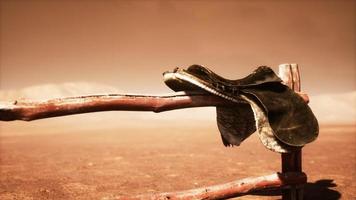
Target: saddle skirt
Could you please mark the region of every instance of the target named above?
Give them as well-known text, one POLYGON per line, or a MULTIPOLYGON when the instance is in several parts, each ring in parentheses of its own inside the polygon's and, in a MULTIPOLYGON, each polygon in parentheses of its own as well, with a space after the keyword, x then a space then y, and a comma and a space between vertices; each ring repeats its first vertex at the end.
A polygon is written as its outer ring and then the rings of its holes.
POLYGON ((187 70, 177 68, 173 71, 164 73, 164 81, 168 87, 175 91, 204 91, 221 97, 236 103, 236 106, 217 106, 217 122, 224 146, 237 146, 248 137, 257 130, 260 140, 265 147, 270 150, 281 153, 287 153, 302 147, 306 144, 315 140, 318 135, 318 123, 314 115, 309 107, 300 96, 288 87, 282 84, 282 80, 275 74, 271 68, 264 66, 259 67, 252 73, 244 78, 235 80, 229 80, 222 77, 205 67, 198 65, 192 65, 187 70))

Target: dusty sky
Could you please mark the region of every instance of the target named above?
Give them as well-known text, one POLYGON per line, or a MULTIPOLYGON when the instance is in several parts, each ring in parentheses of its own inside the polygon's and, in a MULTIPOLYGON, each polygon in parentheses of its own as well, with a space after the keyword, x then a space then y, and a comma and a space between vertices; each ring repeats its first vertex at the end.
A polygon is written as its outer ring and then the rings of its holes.
POLYGON ((1 37, 0 41, 1 53, 0 67, 1 89, 18 89, 34 85, 81 81, 111 85, 128 92, 152 92, 156 93, 169 91, 162 82, 161 73, 176 66, 184 67, 195 63, 204 65, 229 78, 240 78, 248 74, 258 65, 268 65, 277 70, 278 63, 295 62, 301 66, 302 76, 302 88, 311 94, 336 93, 355 90, 356 20, 356 1, 201 1, 15 1, 1 0, 1 37))

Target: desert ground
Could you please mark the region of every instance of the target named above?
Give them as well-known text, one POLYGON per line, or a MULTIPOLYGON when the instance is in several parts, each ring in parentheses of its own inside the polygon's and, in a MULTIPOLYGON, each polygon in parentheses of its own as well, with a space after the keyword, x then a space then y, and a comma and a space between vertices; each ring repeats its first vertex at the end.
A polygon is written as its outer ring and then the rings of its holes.
MULTIPOLYGON (((198 123, 194 125, 184 126, 178 123, 174 126, 146 126, 137 121, 137 125, 130 128, 118 128, 107 130, 77 131, 63 131, 56 129, 48 129, 45 134, 6 134, 2 128, 0 140, 1 161, 0 166, 0 199, 107 199, 113 197, 127 196, 139 194, 174 191, 188 189, 227 182, 250 176, 258 176, 275 172, 280 170, 280 155, 269 151, 264 148, 255 134, 249 138, 239 147, 227 148, 222 145, 216 125, 198 123)), ((305 190, 305 199, 314 200, 356 199, 356 126, 350 125, 325 125, 321 127, 319 138, 315 142, 305 146, 303 150, 303 170, 308 174, 308 183, 305 190)), ((250 195, 241 197, 235 199, 281 199, 277 191, 263 196, 250 195)), ((26 128, 21 131, 26 132, 26 128)))

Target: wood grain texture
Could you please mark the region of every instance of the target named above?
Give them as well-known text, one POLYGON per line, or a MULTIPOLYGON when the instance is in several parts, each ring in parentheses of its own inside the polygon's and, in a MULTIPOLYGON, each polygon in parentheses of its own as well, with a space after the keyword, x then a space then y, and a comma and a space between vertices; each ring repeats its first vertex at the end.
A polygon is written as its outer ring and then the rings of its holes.
POLYGON ((306 183, 306 175, 303 173, 274 173, 269 175, 256 177, 252 177, 217 185, 189 190, 184 191, 163 193, 155 194, 142 195, 131 197, 115 197, 111 199, 124 200, 189 200, 214 200, 225 199, 239 196, 248 194, 254 192, 274 188, 283 187, 292 184, 301 184, 306 183))

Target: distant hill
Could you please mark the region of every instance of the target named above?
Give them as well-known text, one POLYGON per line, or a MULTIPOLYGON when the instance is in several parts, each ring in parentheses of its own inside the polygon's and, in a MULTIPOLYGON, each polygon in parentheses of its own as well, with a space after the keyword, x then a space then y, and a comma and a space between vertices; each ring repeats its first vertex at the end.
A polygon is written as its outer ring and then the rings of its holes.
POLYGON ((310 106, 317 117, 320 123, 325 123, 323 124, 332 123, 336 124, 339 123, 351 123, 356 124, 356 90, 348 93, 330 94, 324 94, 310 97, 310 106))
POLYGON ((11 101, 20 99, 39 100, 43 100, 55 98, 67 97, 88 95, 97 94, 122 93, 122 91, 114 87, 102 84, 85 82, 67 82, 69 83, 55 84, 49 84, 37 85, 28 87, 18 90, 0 90, 0 101, 11 101))

